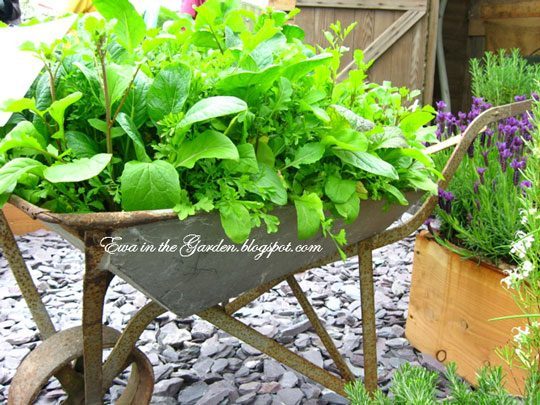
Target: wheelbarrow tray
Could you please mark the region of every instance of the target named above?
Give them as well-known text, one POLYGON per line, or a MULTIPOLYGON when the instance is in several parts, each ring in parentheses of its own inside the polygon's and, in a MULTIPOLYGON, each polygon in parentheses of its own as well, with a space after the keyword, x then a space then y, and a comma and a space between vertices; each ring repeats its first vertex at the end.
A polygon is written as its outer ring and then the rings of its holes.
MULTIPOLYGON (((340 259, 335 244, 331 239, 320 234, 306 241, 298 241, 296 212, 293 206, 280 207, 273 212, 280 220, 279 231, 269 235, 264 227, 253 229, 249 238, 244 244, 233 244, 225 235, 217 212, 189 217, 181 222, 171 210, 106 213, 74 214, 55 214, 42 210, 16 197, 11 201, 20 208, 48 223, 49 227, 70 241, 80 249, 84 249, 84 231, 100 229, 109 231, 109 239, 103 240, 103 244, 110 244, 101 261, 100 267, 114 273, 169 310, 181 317, 192 315, 273 280, 340 259), (260 251, 277 246, 282 250, 269 254, 260 251), (128 246, 130 251, 119 252, 128 246)), ((407 210, 410 206, 394 205, 387 207, 384 201, 362 201, 359 218, 352 224, 344 225, 347 235, 347 245, 353 245, 386 229, 407 210)), ((417 202, 424 193, 410 192, 406 195, 411 205, 417 202)))

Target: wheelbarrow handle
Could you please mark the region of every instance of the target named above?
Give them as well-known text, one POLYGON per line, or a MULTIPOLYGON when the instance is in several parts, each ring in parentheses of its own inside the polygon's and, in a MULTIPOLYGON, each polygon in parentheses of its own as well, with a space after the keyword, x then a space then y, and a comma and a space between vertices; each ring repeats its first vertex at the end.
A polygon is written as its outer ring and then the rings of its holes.
MULTIPOLYGON (((428 153, 436 153, 455 145, 455 147, 442 172, 442 178, 438 183, 439 190, 447 188, 449 184, 467 153, 468 149, 476 138, 488 125, 509 117, 515 116, 526 113, 532 109, 533 100, 526 100, 492 108, 485 111, 472 121, 462 135, 451 138, 441 144, 434 145, 427 150, 428 153)), ((366 242, 374 249, 399 241, 411 234, 421 226, 428 218, 432 213, 438 201, 438 195, 433 195, 428 198, 409 220, 398 226, 389 229, 368 239, 366 242)))

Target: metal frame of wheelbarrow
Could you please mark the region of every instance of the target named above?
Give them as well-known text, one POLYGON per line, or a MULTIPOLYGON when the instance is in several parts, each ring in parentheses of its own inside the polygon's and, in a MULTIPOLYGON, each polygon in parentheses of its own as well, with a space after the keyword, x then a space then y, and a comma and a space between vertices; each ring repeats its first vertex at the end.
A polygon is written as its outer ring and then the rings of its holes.
MULTIPOLYGON (((98 266, 105 251, 99 242, 108 230, 176 218, 173 211, 154 211, 78 214, 56 214, 32 205, 14 195, 10 201, 32 217, 51 224, 59 225, 75 237, 84 241, 85 269, 83 284, 82 326, 60 331, 56 330, 36 288, 4 215, 0 212, 0 244, 44 342, 23 360, 11 383, 8 404, 29 404, 36 398, 40 390, 52 376, 56 376, 68 395, 67 403, 99 404, 115 378, 131 364, 132 370, 128 384, 117 404, 144 404, 150 401, 154 385, 152 367, 146 356, 135 347, 136 341, 150 322, 167 310, 152 300, 135 314, 122 333, 103 325, 103 310, 105 294, 113 275, 98 266), (103 363, 103 350, 113 347, 108 359, 103 363)), ((262 352, 339 394, 344 394, 344 385, 355 378, 292 273, 261 285, 240 295, 231 301, 199 311, 197 315, 262 352), (340 372, 338 376, 315 365, 277 342, 263 335, 232 316, 235 312, 283 281, 287 282, 320 339, 340 372)), ((360 279, 365 384, 369 393, 377 389, 377 369, 376 330, 372 254, 373 250, 403 239, 415 231, 431 214, 437 203, 437 196, 430 196, 409 220, 402 224, 348 246, 344 250, 348 256, 358 254, 360 279)), ((525 113, 531 109, 531 100, 489 109, 474 120, 463 134, 429 148, 428 153, 435 153, 450 146, 455 148, 443 171, 444 178, 438 184, 440 188, 446 188, 474 139, 488 125, 505 118, 525 113)), ((340 259, 337 254, 321 263, 311 263, 310 269, 340 259)), ((308 270, 303 267, 294 273, 308 270)))

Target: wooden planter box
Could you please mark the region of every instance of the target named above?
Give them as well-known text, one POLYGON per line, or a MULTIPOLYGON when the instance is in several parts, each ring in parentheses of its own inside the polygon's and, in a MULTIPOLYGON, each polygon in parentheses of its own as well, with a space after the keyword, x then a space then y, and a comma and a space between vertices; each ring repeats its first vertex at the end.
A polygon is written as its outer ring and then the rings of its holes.
POLYGON ((505 275, 501 270, 493 266, 464 259, 439 244, 425 231, 418 236, 415 244, 409 312, 406 328, 406 336, 415 348, 436 358, 443 363, 456 362, 458 369, 458 373, 472 384, 476 384, 476 374, 483 365, 503 365, 506 376, 506 388, 515 395, 523 394, 525 375, 521 370, 507 367, 494 350, 504 345, 516 334, 512 329, 519 324, 519 320, 489 321, 493 318, 521 313, 510 294, 501 284, 501 280, 505 275))

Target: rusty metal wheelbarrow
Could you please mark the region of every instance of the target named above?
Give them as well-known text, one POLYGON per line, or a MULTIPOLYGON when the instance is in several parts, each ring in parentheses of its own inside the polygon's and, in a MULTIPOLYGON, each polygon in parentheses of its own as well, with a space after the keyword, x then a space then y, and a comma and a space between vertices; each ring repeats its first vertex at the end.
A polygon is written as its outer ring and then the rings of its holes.
MULTIPOLYGON (((289 253, 274 253, 271 259, 256 260, 252 253, 218 253, 194 251, 190 255, 173 252, 115 253, 103 246, 103 238, 122 238, 122 244, 158 245, 168 239, 171 246, 184 244, 189 235, 201 235, 207 245, 225 239, 217 214, 200 215, 180 222, 172 210, 79 214, 56 214, 32 205, 15 195, 9 201, 32 217, 45 222, 81 249, 85 256, 82 326, 57 332, 35 286, 4 215, 0 213, 0 243, 44 342, 24 359, 12 381, 8 403, 14 405, 31 403, 52 376, 56 376, 69 396, 67 403, 99 404, 116 376, 131 364, 132 370, 128 384, 118 403, 125 404, 144 404, 150 401, 154 385, 152 367, 147 357, 134 346, 150 322, 168 309, 180 316, 197 315, 248 344, 337 393, 344 395, 344 385, 355 378, 295 278, 295 274, 340 259, 330 241, 321 237, 308 241, 323 247, 320 251, 289 253), (287 282, 320 339, 340 372, 338 376, 319 367, 241 322, 233 316, 235 312, 283 281, 287 282), (116 274, 153 299, 134 315, 122 333, 103 325, 104 299, 109 283, 116 274), (103 363, 103 350, 113 347, 108 359, 103 363)), ((412 233, 428 218, 437 203, 437 196, 429 196, 409 220, 398 226, 386 229, 408 209, 398 205, 384 211, 382 202, 370 201, 363 202, 360 217, 355 223, 346 227, 349 243, 344 249, 348 256, 358 254, 359 262, 365 372, 365 385, 371 393, 377 388, 377 355, 372 250, 400 240, 412 233)), ((456 146, 443 171, 444 179, 439 182, 439 187, 446 187, 476 136, 489 124, 530 110, 532 102, 526 101, 491 109, 480 115, 463 134, 427 149, 431 153, 456 146)), ((294 210, 290 206, 275 211, 281 221, 280 232, 270 236, 259 228, 250 236, 260 244, 275 242, 297 246, 294 210)), ((424 194, 412 192, 407 195, 410 202, 418 202, 424 194)))

